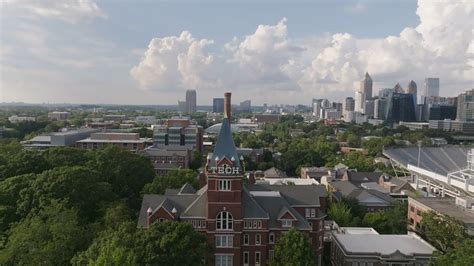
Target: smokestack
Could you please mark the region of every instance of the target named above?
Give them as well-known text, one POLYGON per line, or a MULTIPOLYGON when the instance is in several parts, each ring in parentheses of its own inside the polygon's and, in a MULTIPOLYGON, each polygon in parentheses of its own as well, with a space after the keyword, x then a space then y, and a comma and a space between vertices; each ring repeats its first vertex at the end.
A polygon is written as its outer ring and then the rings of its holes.
POLYGON ((224 95, 224 118, 228 118, 230 121, 231 117, 231 94, 230 92, 226 92, 224 95))

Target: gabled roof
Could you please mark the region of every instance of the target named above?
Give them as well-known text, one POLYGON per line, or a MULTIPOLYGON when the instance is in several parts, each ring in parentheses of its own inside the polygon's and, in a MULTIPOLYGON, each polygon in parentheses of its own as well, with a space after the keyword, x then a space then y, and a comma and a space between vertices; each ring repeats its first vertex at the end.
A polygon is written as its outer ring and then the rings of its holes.
POLYGON ((370 182, 378 182, 379 178, 384 174, 381 172, 347 172, 348 178, 351 183, 359 187, 361 183, 370 182))
POLYGON ((278 220, 283 209, 287 210, 290 213, 295 217, 297 221, 295 227, 299 229, 309 229, 311 228, 309 224, 297 211, 292 208, 286 199, 281 196, 252 196, 256 201, 268 214, 270 219, 269 218, 268 224, 269 228, 279 228, 278 220))
POLYGON ((201 218, 206 218, 207 216, 207 190, 206 192, 198 196, 198 198, 193 202, 191 204, 183 213, 181 216, 183 218, 192 218, 190 217, 196 218, 200 217, 201 218))
POLYGON ((236 149, 233 139, 232 133, 230 127, 230 123, 228 118, 224 118, 222 124, 221 130, 213 153, 210 162, 210 166, 216 166, 216 157, 218 162, 224 158, 231 160, 233 158, 236 160, 233 162, 234 166, 240 168, 240 160, 238 155, 236 149))
POLYGON ((295 221, 296 219, 296 218, 289 209, 285 206, 283 206, 278 215, 278 219, 281 220, 284 215, 288 213, 295 221))
POLYGON ((244 185, 242 196, 243 218, 246 219, 269 219, 269 215, 267 213, 257 202, 249 193, 249 192, 245 186, 244 185))
POLYGON ((390 206, 395 200, 389 196, 375 190, 370 190, 360 189, 358 188, 348 195, 346 196, 349 198, 353 198, 357 199, 360 204, 360 205, 365 206, 390 206))
POLYGON ((177 211, 176 216, 180 216, 187 208, 187 207, 200 196, 196 194, 174 195, 166 195, 146 194, 143 198, 138 221, 138 227, 147 227, 147 209, 150 208, 154 211, 161 207, 165 208, 170 214, 172 210, 175 207, 177 211))
POLYGON ((327 193, 325 187, 322 185, 304 185, 300 186, 292 185, 279 185, 257 184, 252 185, 247 185, 248 191, 278 191, 288 202, 292 206, 320 206, 320 197, 326 197, 327 193))
POLYGON ((182 189, 180 189, 178 194, 195 194, 196 192, 196 191, 193 186, 188 183, 186 183, 180 188, 182 189))
POLYGON ((265 171, 264 172, 264 177, 267 178, 286 178, 288 177, 286 173, 278 168, 273 167, 265 171))

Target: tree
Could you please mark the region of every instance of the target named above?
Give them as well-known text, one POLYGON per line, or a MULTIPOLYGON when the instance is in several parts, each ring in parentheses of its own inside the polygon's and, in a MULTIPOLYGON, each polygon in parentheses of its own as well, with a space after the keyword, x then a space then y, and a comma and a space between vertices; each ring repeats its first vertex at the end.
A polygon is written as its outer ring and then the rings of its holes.
POLYGON ((119 265, 137 265, 138 255, 134 250, 135 246, 137 230, 135 223, 128 221, 124 221, 116 228, 103 231, 99 235, 85 251, 78 253, 72 258, 71 263, 74 265, 119 265))
POLYGON ((201 167, 203 163, 203 159, 202 155, 199 151, 195 150, 194 152, 193 150, 192 161, 190 163, 190 169, 197 170, 201 167))
POLYGON ((151 183, 145 185, 143 189, 142 194, 164 194, 166 189, 176 189, 180 188, 187 183, 191 184, 194 188, 198 188, 199 184, 198 183, 197 176, 196 172, 190 169, 173 169, 165 176, 159 176, 155 177, 151 183))
POLYGON ((0 165, 0 181, 13 176, 31 173, 40 173, 51 168, 51 166, 47 160, 43 156, 40 152, 36 151, 30 151, 23 150, 11 154, 11 156, 7 157, 5 163, 0 165))
POLYGON ((134 207, 138 207, 141 201, 140 194, 145 184, 152 182, 155 175, 153 167, 148 158, 135 154, 133 154, 128 151, 115 146, 108 146, 99 150, 92 154, 92 157, 87 166, 98 171, 103 180, 111 184, 113 191, 121 198, 127 198, 134 207))
POLYGON ((353 216, 350 209, 345 202, 334 202, 330 204, 328 212, 329 217, 333 220, 340 226, 348 226, 352 225, 353 216))
POLYGON ((308 237, 304 235, 300 232, 293 228, 287 233, 283 234, 279 237, 275 246, 275 255, 273 259, 269 262, 269 265, 276 266, 307 266, 316 264, 315 256, 311 245, 308 237))
POLYGON ((450 249, 456 248, 467 236, 464 224, 460 221, 452 217, 447 216, 438 214, 434 211, 430 211, 422 214, 421 226, 424 237, 436 248, 443 254, 444 254, 450 249))
POLYGON ((365 214, 364 218, 362 222, 364 226, 372 227, 378 232, 384 234, 406 234, 407 214, 407 205, 401 202, 397 202, 389 208, 379 211, 365 214))
POLYGON ((430 264, 436 266, 443 266, 448 265, 457 266, 474 265, 474 239, 466 239, 455 248, 449 248, 445 254, 440 254, 437 251, 430 264))
POLYGON ((79 225, 77 210, 66 208, 64 204, 58 201, 54 201, 51 205, 43 209, 36 215, 30 216, 24 219, 10 230, 7 244, 4 249, 0 249, 0 265, 66 265, 78 250, 84 249, 90 238, 90 233, 79 225))
POLYGON ((207 242, 207 237, 203 234, 196 232, 189 223, 177 222, 165 222, 155 223, 147 229, 137 229, 135 222, 126 222, 121 225, 115 230, 109 230, 104 232, 97 238, 94 241, 87 250, 76 255, 72 261, 73 265, 82 265, 86 264, 97 265, 200 265, 205 265, 205 260, 210 253, 211 248, 207 242))
POLYGON ((357 169, 358 171, 367 172, 371 172, 375 170, 374 161, 373 157, 369 156, 367 156, 359 152, 349 152, 349 153, 345 155, 342 161, 342 162, 350 168, 357 169))
POLYGON ((80 220, 94 221, 99 213, 103 203, 115 200, 116 196, 112 191, 110 184, 101 180, 99 173, 88 168, 79 166, 72 167, 58 167, 38 175, 33 181, 29 183, 29 186, 21 191, 18 201, 18 208, 19 212, 26 214, 42 209, 50 205, 53 201, 58 200, 62 201, 67 207, 76 209, 80 215, 80 220))

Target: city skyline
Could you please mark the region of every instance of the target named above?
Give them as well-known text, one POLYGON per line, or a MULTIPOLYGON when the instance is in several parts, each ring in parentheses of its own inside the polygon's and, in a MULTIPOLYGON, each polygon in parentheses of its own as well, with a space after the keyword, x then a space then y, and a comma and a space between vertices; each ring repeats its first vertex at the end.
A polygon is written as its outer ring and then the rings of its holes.
POLYGON ((421 0, 416 3, 406 1, 396 4, 388 2, 354 1, 306 3, 302 1, 283 12, 278 7, 291 5, 284 1, 278 3, 265 15, 259 14, 266 1, 256 3, 257 10, 249 11, 249 20, 233 22, 222 17, 241 17, 239 11, 251 9, 248 2, 231 2, 235 10, 229 6, 206 2, 200 10, 208 6, 215 6, 209 11, 224 23, 216 26, 203 16, 188 16, 178 12, 179 4, 143 2, 118 14, 120 7, 131 7, 130 2, 123 2, 117 6, 101 1, 73 2, 68 6, 46 1, 39 3, 24 0, 1 2, 1 25, 0 102, 126 104, 173 104, 182 99, 186 90, 197 90, 197 105, 212 105, 213 95, 226 91, 235 91, 236 102, 247 100, 250 93, 253 105, 272 104, 310 104, 309 98, 324 98, 341 102, 348 96, 352 97, 365 73, 369 72, 373 80, 373 96, 381 88, 392 87, 399 82, 405 89, 412 79, 422 89, 424 78, 435 77, 440 78, 440 96, 455 96, 473 87, 473 66, 474 46, 470 24, 461 22, 472 19, 474 9, 470 1, 458 1, 454 3, 435 3, 421 0), (164 10, 170 10, 169 16, 149 19, 150 24, 143 24, 146 17, 133 22, 142 12, 162 14, 164 10), (340 14, 347 17, 337 23, 333 19, 303 20, 325 12, 334 15, 340 14), (382 27, 373 26, 376 20, 384 17, 403 14, 408 19, 386 22, 382 27))

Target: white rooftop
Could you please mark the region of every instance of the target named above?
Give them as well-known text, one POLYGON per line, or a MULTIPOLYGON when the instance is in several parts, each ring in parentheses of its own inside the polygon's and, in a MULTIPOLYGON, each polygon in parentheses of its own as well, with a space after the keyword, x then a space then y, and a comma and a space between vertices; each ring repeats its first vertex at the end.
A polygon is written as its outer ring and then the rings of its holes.
POLYGON ((436 249, 428 243, 412 232, 406 235, 383 235, 377 234, 367 229, 360 229, 350 228, 348 233, 335 233, 333 234, 336 241, 343 247, 346 252, 353 253, 377 253, 383 255, 390 255, 398 251, 406 255, 422 254, 431 255, 436 249), (363 230, 367 230, 366 234, 363 230))
POLYGON ((262 178, 263 181, 271 185, 289 185, 287 184, 296 185, 319 185, 319 182, 311 178, 307 179, 297 178, 262 178))
POLYGON ((280 197, 280 192, 278 191, 250 191, 250 193, 252 196, 259 197, 280 197))

